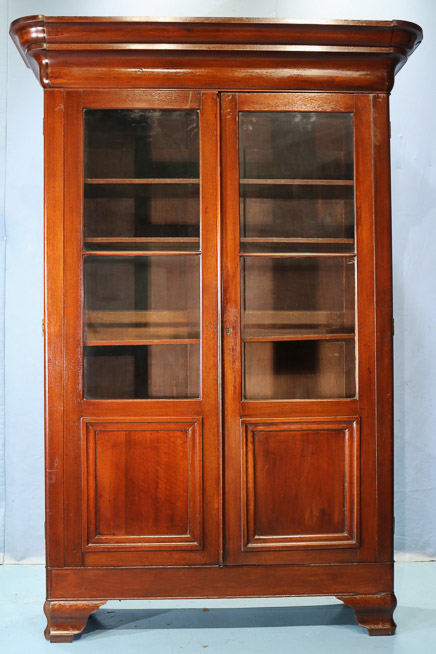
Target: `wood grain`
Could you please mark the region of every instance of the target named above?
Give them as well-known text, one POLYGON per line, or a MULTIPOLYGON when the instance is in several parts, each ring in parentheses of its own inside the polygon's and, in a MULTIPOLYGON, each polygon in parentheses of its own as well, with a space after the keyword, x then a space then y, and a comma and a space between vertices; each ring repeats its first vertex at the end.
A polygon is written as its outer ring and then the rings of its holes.
POLYGON ((65 565, 82 565, 81 507, 82 489, 79 475, 81 451, 80 425, 82 390, 82 351, 81 347, 82 335, 82 229, 83 143, 82 97, 80 91, 70 91, 65 93, 65 130, 64 213, 64 330, 63 356, 64 378, 63 396, 64 410, 64 503, 65 565))
POLYGON ((361 496, 365 498, 365 509, 362 513, 362 547, 360 551, 359 560, 363 561, 376 560, 376 445, 377 441, 376 420, 375 337, 374 240, 374 207, 373 186, 374 182, 372 102, 370 96, 355 95, 355 155, 357 283, 358 382, 359 412, 361 419, 361 469, 365 471, 361 480, 361 496))
POLYGON ((393 559, 393 540, 392 536, 394 527, 393 486, 394 437, 393 406, 393 320, 392 297, 392 250, 390 184, 390 150, 389 145, 390 129, 388 97, 382 95, 373 95, 374 144, 373 158, 374 172, 375 244, 376 345, 377 415, 377 561, 388 561, 393 559))
POLYGON ((103 568, 57 569, 50 571, 51 599, 68 597, 79 600, 83 598, 102 599, 237 597, 313 595, 340 595, 348 593, 372 594, 389 593, 393 583, 393 564, 366 564, 295 565, 289 566, 273 565, 253 567, 235 566, 208 566, 189 568, 150 568, 138 567, 130 569, 123 567, 110 570, 110 574, 103 568))
MULTIPOLYGON (((47 598, 47 637, 53 642, 69 642, 84 629, 89 614, 108 599, 335 595, 354 609, 358 622, 372 635, 394 634, 393 551, 392 295, 388 97, 395 75, 423 38, 420 26, 402 21, 288 21, 260 19, 151 19, 28 16, 12 22, 10 33, 20 53, 45 88, 45 355, 47 598), (117 148, 97 136, 93 163, 84 175, 83 110, 199 111, 199 158, 196 138, 179 143, 189 167, 168 167, 174 147, 160 138, 155 154, 146 134, 139 134, 136 152, 124 152, 117 179, 117 148), (267 172, 251 152, 254 169, 239 175, 239 112, 267 113, 265 157, 273 156, 274 126, 280 112, 321 115, 321 129, 315 129, 306 160, 316 162, 317 151, 333 147, 336 168, 297 170, 267 172), (128 273, 113 272, 95 306, 84 305, 83 260, 97 267, 123 259, 128 273), (84 399, 84 346, 98 358, 111 349, 113 359, 96 366, 91 390, 101 379, 110 399, 84 399), (250 205, 254 231, 240 234, 240 206, 250 205), (348 129, 333 136, 326 128, 327 115, 337 113, 348 129), (200 273, 183 282, 182 260, 190 264, 197 255, 200 273), (345 135, 351 133, 351 116, 354 122, 353 169, 345 135), (157 263, 140 277, 135 270, 137 260, 157 263), (136 384, 147 384, 147 393, 120 394, 136 384), (291 376, 282 359, 291 360, 298 373, 291 376), (155 168, 142 167, 146 149, 155 168), (141 349, 141 367, 130 353, 141 349), (280 258, 292 274, 282 277, 280 258), (256 268, 250 283, 240 276, 256 268), (305 275, 294 273, 300 257, 305 275), (281 232, 281 226, 295 217, 295 224, 281 232), (251 365, 242 352, 252 350, 251 365), (118 355, 127 351, 127 367, 118 355)), ((120 152, 131 141, 121 136, 120 152)), ((306 152, 295 146, 294 159, 306 152)))
POLYGON ((245 536, 244 549, 270 551, 311 548, 358 547, 358 530, 360 522, 359 481, 358 461, 359 442, 356 422, 319 422, 257 423, 244 421, 242 426, 243 460, 243 528, 245 536))
POLYGON ((252 90, 263 88, 282 90, 368 90, 390 91, 395 73, 422 40, 422 29, 415 24, 402 21, 327 21, 319 23, 303 21, 269 21, 265 19, 178 19, 168 20, 138 19, 78 18, 30 16, 15 20, 11 25, 10 33, 23 58, 45 86, 112 88, 116 87, 143 88, 196 88, 252 90))
POLYGON ((82 473, 84 493, 83 500, 83 551, 121 551, 125 549, 143 550, 178 549, 201 549, 203 536, 202 449, 201 419, 193 423, 152 420, 148 422, 105 423, 101 422, 83 423, 82 473))
POLYGON ((393 635, 396 630, 396 625, 393 619, 393 615, 397 602, 395 595, 392 593, 382 593, 374 595, 362 595, 338 596, 338 598, 353 609, 358 623, 367 629, 370 636, 378 636, 393 635))
POLYGON ((49 90, 45 92, 44 127, 45 136, 44 145, 44 196, 45 200, 44 213, 44 240, 45 244, 44 253, 44 333, 45 405, 45 461, 46 517, 45 528, 47 565, 62 566, 64 561, 63 504, 63 474, 64 470, 63 445, 63 273, 63 221, 64 123, 63 90, 49 90))
POLYGON ((106 601, 51 601, 47 600, 44 605, 44 610, 47 620, 47 625, 44 634, 46 639, 53 643, 71 643, 74 636, 82 632, 86 625, 90 614, 104 604, 106 601))

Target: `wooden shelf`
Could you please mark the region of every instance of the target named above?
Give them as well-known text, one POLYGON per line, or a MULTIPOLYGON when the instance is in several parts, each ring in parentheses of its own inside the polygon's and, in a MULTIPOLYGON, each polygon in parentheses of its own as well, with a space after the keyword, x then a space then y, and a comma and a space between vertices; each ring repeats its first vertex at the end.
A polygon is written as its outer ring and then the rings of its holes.
POLYGON ((85 178, 84 183, 87 184, 101 184, 105 185, 114 184, 137 184, 141 185, 156 184, 198 184, 200 180, 197 178, 85 178))
POLYGON ((171 256, 176 255, 197 255, 201 254, 199 247, 200 241, 200 237, 91 237, 84 239, 84 248, 83 255, 102 256, 147 256, 156 255, 160 256, 165 255, 171 256), (109 248, 114 245, 113 249, 109 248))
POLYGON ((89 338, 84 342, 85 347, 132 346, 163 345, 175 345, 196 344, 200 343, 200 339, 191 338, 153 339, 117 339, 109 340, 101 339, 101 340, 89 338))
POLYGON ((124 345, 186 343, 199 343, 199 312, 183 311, 162 311, 144 310, 130 311, 86 311, 84 317, 85 345, 124 345))
POLYGON ((355 339, 355 333, 309 333, 305 332, 292 332, 276 334, 273 334, 243 337, 242 341, 245 343, 264 342, 289 341, 320 341, 329 340, 340 341, 348 339, 355 339))
POLYGON ((333 180, 319 179, 287 179, 245 178, 240 178, 240 183, 248 185, 293 185, 324 186, 354 186, 354 180, 345 180, 337 179, 333 180))
POLYGON ((287 238, 281 237, 241 237, 241 243, 260 243, 258 244, 267 243, 273 243, 308 244, 354 244, 354 238, 309 238, 291 237, 287 238))
POLYGON ((199 243, 200 239, 199 237, 87 237, 83 239, 85 243, 108 244, 115 243, 113 244, 123 243, 132 244, 136 243, 140 244, 144 243, 199 243))
POLYGON ((200 250, 122 250, 117 250, 84 250, 81 255, 91 256, 95 257, 96 256, 106 257, 110 256, 119 257, 123 257, 166 256, 194 256, 202 254, 200 250))
POLYGON ((357 256, 355 252, 315 252, 299 251, 295 252, 283 251, 281 252, 240 252, 240 257, 252 257, 283 258, 310 258, 337 257, 354 259, 357 256))
POLYGON ((269 336, 273 333, 286 335, 294 333, 298 335, 305 334, 331 334, 335 328, 337 333, 350 333, 354 322, 354 310, 349 309, 341 312, 327 311, 290 311, 284 310, 246 311, 242 313, 243 334, 247 337, 265 335, 269 336))

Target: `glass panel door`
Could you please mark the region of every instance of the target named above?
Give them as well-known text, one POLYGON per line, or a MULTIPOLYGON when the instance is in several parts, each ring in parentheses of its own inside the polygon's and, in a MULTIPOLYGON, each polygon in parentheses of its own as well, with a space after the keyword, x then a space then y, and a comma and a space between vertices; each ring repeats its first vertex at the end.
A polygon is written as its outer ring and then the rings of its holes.
POLYGON ((242 399, 253 400, 352 398, 356 396, 355 333, 355 260, 353 126, 352 113, 285 112, 242 112, 239 118, 241 321, 242 353, 242 399))
POLYGON ((84 254, 84 395, 86 399, 179 399, 200 397, 200 203, 199 110, 85 109, 84 114, 84 254))

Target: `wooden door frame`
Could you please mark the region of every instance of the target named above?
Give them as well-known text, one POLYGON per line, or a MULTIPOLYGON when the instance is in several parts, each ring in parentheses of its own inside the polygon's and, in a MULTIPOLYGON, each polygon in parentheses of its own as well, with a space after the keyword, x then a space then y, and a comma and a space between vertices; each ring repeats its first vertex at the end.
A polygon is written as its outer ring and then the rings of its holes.
POLYGON ((389 147, 387 137, 388 96, 384 94, 268 93, 226 93, 222 95, 223 229, 223 323, 224 413, 226 563, 230 565, 362 562, 392 560, 392 523, 388 518, 392 509, 392 400, 392 336, 390 324, 392 305, 390 265, 390 208, 385 199, 389 194, 389 147), (354 112, 355 205, 357 268, 357 320, 358 386, 357 399, 323 400, 309 400, 243 401, 241 395, 241 328, 240 321, 238 111, 285 111, 354 112), (258 423, 274 418, 286 420, 319 419, 351 419, 361 421, 360 465, 365 472, 359 484, 358 526, 361 535, 358 547, 307 550, 302 546, 292 551, 243 551, 242 488, 243 472, 241 466, 243 447, 241 426, 248 421, 258 423), (377 497, 379 493, 387 501, 381 518, 377 497))
POLYGON ((46 139, 46 159, 53 162, 51 148, 63 146, 62 154, 57 161, 60 167, 46 184, 46 231, 48 246, 46 257, 47 284, 46 291, 47 340, 46 371, 48 393, 63 393, 64 407, 63 423, 53 407, 57 405, 46 395, 50 411, 47 415, 47 448, 48 529, 57 533, 62 523, 61 504, 64 521, 63 533, 49 540, 60 544, 48 556, 48 566, 131 565, 179 565, 218 564, 222 556, 221 468, 219 350, 220 339, 218 242, 219 224, 219 93, 204 91, 72 91, 62 92, 63 103, 57 91, 49 91, 51 100, 46 104, 46 125, 54 124, 46 139), (200 112, 200 162, 202 182, 200 188, 201 237, 201 267, 202 347, 201 364, 203 387, 200 400, 82 400, 82 308, 83 108, 129 109, 175 109, 198 108, 200 112), (203 442, 202 477, 204 500, 202 548, 196 551, 185 551, 170 547, 165 551, 86 552, 83 546, 82 514, 81 444, 87 421, 158 418, 168 421, 196 419, 202 423, 203 442), (52 490, 49 475, 55 458, 63 472, 63 490, 52 490), (60 189, 62 171, 65 172, 62 201, 60 189), (57 522, 52 518, 52 507, 56 510, 57 522), (62 322, 63 342, 58 333, 62 322), (56 241, 51 244, 50 236, 56 236, 56 241), (59 386, 62 368, 63 386, 59 386), (55 356, 57 368, 51 367, 55 356), (63 300, 59 306, 61 287, 63 300), (63 212, 64 221, 58 221, 63 212))

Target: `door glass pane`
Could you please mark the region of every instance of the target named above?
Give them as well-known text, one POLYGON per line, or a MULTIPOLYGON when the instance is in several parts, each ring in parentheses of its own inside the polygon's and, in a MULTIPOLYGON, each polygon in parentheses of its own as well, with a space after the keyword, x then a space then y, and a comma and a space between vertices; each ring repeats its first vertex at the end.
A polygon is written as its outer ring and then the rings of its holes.
POLYGON ((355 332, 355 258, 353 124, 352 115, 305 112, 243 112, 239 114, 241 298, 241 320, 243 347, 243 398, 248 399, 315 399, 354 397, 356 393, 355 332))
POLYGON ((199 110, 86 110, 84 114, 84 273, 84 398, 104 399, 193 398, 200 396, 200 254, 194 254, 200 250, 199 155, 199 110))
POLYGON ((295 399, 339 397, 351 397, 355 396, 354 345, 354 293, 355 273, 354 258, 313 256, 283 258, 251 257, 242 259, 242 291, 245 304, 242 313, 242 332, 244 344, 244 396, 248 399, 295 399))
POLYGON ((277 113, 241 112, 240 117, 240 184, 241 252, 354 252, 353 117, 349 114, 290 113, 277 113))
POLYGON ((200 271, 199 256, 152 256, 132 257, 87 255, 84 261, 84 291, 85 397, 106 398, 199 397, 200 307, 199 303, 200 271))
POLYGON ((85 346, 84 368, 85 386, 85 399, 154 399, 198 398, 200 386, 200 347, 198 343, 181 341, 181 344, 167 344, 120 346, 105 345, 96 347, 85 346))
POLYGON ((243 333, 245 337, 280 337, 354 333, 354 258, 338 257, 312 257, 251 257, 242 259, 242 287, 245 301, 242 316, 243 333))
POLYGON ((84 245, 86 250, 199 250, 199 112, 195 110, 84 110, 85 136, 84 245))

